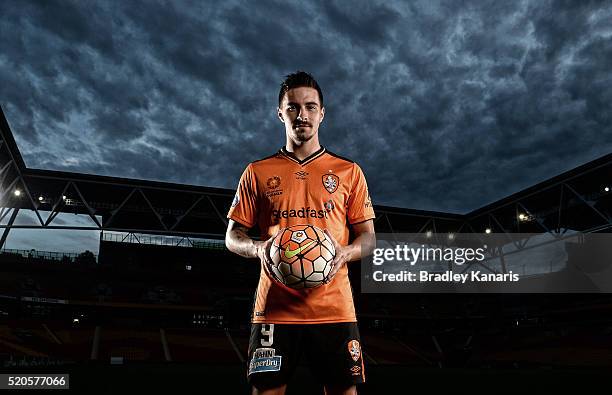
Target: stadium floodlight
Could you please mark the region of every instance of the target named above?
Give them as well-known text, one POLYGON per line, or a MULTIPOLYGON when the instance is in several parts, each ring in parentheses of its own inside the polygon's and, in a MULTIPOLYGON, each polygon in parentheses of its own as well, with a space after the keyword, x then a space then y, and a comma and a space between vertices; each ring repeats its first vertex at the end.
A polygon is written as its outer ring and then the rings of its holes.
POLYGON ((533 220, 534 218, 532 215, 528 214, 521 213, 518 215, 518 219, 523 222, 528 222, 533 220))
POLYGON ((490 228, 486 228, 485 231, 486 234, 490 234, 491 233, 491 229, 490 228))
POLYGON ((39 196, 38 200, 41 201, 45 200, 44 199, 43 196, 39 196))
POLYGON ((74 318, 73 320, 73 324, 78 324, 79 323, 79 319, 78 318, 74 318))
POLYGON ((63 195, 62 198, 64 200, 68 199, 67 198, 66 195, 63 195))
POLYGON ((21 191, 19 189, 15 189, 14 194, 15 196, 19 196, 21 195, 21 191))
POLYGON ((185 268, 187 271, 191 271, 192 267, 191 265, 186 265, 185 268))
POLYGON ((604 189, 605 192, 609 192, 610 191, 610 187, 609 186, 605 186, 604 189))
POLYGON ((426 233, 426 237, 429 238, 433 237, 432 236, 432 231, 430 230, 429 229, 426 233))

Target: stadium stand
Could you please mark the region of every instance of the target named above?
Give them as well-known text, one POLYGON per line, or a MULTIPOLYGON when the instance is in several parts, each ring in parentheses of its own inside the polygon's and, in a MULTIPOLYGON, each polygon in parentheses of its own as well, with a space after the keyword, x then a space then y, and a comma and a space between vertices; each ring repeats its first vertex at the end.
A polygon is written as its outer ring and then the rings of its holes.
MULTIPOLYGON (((241 259, 225 250, 222 240, 226 225, 223 215, 233 196, 232 190, 26 168, 3 114, 0 110, 0 165, 5 165, 0 186, 5 192, 19 186, 29 197, 40 195, 44 200, 22 199, 6 195, 0 213, 0 247, 4 246, 8 230, 25 228, 13 222, 19 210, 42 211, 48 219, 36 229, 92 229, 101 231, 99 254, 69 254, 52 252, 0 249, 0 367, 11 368, 42 366, 93 366, 100 369, 146 365, 150 370, 134 374, 148 375, 159 364, 160 372, 172 365, 199 375, 201 365, 211 377, 242 377, 248 342, 248 320, 258 276, 258 262, 241 259), (52 221, 59 212, 90 216, 92 227, 64 227, 52 221)), ((612 365, 612 298, 607 294, 501 294, 471 295, 367 294, 354 292, 367 363, 372 369, 373 388, 384 388, 382 377, 411 373, 425 377, 443 369, 511 369, 535 367, 564 372, 566 368, 609 369, 612 365)), ((608 155, 464 215, 380 206, 376 206, 376 231, 382 233, 416 232, 502 232, 561 233, 568 231, 609 232, 612 222, 612 194, 605 191, 602 183, 612 172, 612 155, 608 155)), ((571 265, 550 275, 576 278, 576 268, 571 265)), ((353 289, 360 289, 359 265, 351 267, 353 289)), ((237 378, 230 388, 245 389, 245 382, 237 378)), ((570 255, 580 256, 580 247, 569 246, 570 255)), ((110 394, 114 387, 99 387, 110 394)), ((87 387, 94 394, 98 388, 87 387)))

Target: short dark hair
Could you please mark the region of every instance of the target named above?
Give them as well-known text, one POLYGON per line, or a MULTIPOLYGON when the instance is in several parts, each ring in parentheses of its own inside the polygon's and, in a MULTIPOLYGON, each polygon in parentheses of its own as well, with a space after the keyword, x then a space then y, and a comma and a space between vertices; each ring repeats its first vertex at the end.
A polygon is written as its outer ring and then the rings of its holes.
POLYGON ((317 90, 320 102, 321 107, 323 107, 323 95, 320 87, 317 82, 312 75, 306 72, 302 71, 297 71, 293 73, 286 76, 284 81, 281 84, 279 94, 279 108, 286 92, 293 88, 302 87, 308 87, 313 88, 317 90))

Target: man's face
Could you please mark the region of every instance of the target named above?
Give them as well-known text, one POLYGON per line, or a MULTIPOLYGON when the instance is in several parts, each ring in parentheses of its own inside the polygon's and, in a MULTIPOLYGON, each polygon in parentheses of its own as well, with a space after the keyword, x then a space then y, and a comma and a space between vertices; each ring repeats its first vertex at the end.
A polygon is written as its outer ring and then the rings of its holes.
POLYGON ((278 110, 278 115, 281 121, 285 124, 286 134, 295 144, 300 145, 304 142, 308 141, 317 135, 319 126, 323 119, 325 111, 320 102, 317 90, 309 87, 297 87, 287 91, 278 110))

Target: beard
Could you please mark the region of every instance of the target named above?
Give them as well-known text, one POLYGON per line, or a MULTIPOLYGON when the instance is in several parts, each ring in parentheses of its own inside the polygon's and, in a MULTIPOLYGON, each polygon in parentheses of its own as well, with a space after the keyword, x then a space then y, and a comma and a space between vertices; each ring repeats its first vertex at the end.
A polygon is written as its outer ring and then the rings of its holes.
POLYGON ((301 142, 306 142, 313 138, 316 133, 312 128, 305 128, 307 129, 301 128, 293 129, 292 131, 296 141, 301 142))

